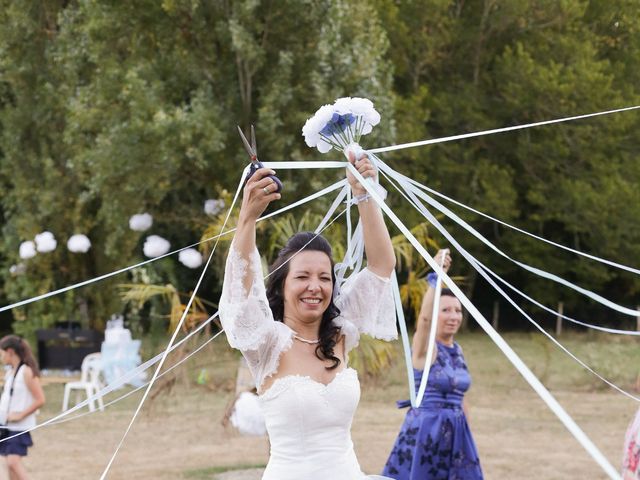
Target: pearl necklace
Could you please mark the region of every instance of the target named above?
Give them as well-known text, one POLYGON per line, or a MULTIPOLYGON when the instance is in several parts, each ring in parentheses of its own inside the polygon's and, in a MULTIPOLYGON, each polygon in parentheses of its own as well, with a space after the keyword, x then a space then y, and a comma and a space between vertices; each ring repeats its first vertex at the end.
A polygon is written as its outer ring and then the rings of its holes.
POLYGON ((294 333, 293 337, 297 340, 302 342, 308 344, 312 345, 317 344, 320 342, 320 339, 313 340, 309 340, 299 336, 298 334, 294 333))

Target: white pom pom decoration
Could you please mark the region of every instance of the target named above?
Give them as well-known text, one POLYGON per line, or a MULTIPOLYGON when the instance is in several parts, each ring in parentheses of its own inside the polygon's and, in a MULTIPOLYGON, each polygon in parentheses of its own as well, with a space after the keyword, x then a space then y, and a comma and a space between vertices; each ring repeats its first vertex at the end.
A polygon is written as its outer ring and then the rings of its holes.
POLYGON ((68 250, 75 253, 85 253, 91 248, 91 243, 89 239, 86 235, 82 234, 75 234, 68 239, 67 246, 68 250))
POLYGON ((129 220, 129 226, 131 230, 138 231, 142 232, 148 230, 152 226, 153 222, 153 217, 147 213, 141 214, 136 214, 132 216, 129 220))
POLYGON ((223 199, 209 199, 205 201, 204 208, 204 212, 208 215, 215 216, 225 207, 225 203, 223 199))
POLYGON ((57 242, 53 234, 49 231, 45 231, 35 236, 36 250, 41 253, 47 253, 55 250, 57 246, 57 242))
POLYGON ((201 266, 203 261, 202 256, 198 250, 192 248, 188 248, 190 249, 182 250, 179 254, 179 261, 184 265, 189 268, 195 269, 201 266))
POLYGON ((36 252, 35 243, 32 241, 25 241, 20 244, 19 250, 19 254, 20 258, 24 260, 32 258, 36 256, 36 252))
POLYGON ((10 271, 11 275, 16 276, 25 273, 26 269, 26 267, 24 263, 20 263, 13 265, 10 267, 10 271))
POLYGON ((170 247, 170 243, 165 239, 156 235, 152 235, 147 237, 143 246, 144 255, 150 258, 154 258, 163 255, 169 251, 170 247))

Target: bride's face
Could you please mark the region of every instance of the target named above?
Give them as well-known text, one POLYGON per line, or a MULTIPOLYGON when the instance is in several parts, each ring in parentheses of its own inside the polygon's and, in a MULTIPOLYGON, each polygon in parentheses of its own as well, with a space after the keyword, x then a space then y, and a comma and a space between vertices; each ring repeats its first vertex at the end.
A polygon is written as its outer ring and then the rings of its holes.
POLYGON ((302 251, 292 258, 289 265, 289 271, 284 284, 284 315, 306 323, 311 323, 320 319, 330 303, 332 296, 333 288, 331 272, 332 268, 330 259, 325 253, 318 251, 302 251))

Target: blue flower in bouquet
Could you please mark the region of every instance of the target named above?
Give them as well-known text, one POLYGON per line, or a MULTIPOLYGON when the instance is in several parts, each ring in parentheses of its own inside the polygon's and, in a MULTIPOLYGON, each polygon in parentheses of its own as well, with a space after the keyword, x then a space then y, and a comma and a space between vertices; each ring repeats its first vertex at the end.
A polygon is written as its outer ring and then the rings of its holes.
POLYGON ((334 149, 344 152, 352 145, 358 143, 361 136, 370 133, 373 127, 379 123, 380 115, 375 109, 373 104, 369 99, 354 97, 344 97, 336 100, 333 105, 324 105, 306 122, 302 130, 306 142, 308 146, 317 148, 322 154, 334 149))
POLYGON ((320 132, 320 134, 326 137, 330 137, 336 134, 342 133, 353 124, 356 122, 356 117, 350 113, 341 114, 337 113, 333 113, 332 118, 325 126, 320 132))

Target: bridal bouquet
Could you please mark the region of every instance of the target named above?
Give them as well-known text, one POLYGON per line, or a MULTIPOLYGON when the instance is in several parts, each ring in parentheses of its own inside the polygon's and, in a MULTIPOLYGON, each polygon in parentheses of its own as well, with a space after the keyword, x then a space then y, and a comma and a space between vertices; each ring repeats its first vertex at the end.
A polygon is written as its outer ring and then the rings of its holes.
POLYGON ((332 148, 342 152, 347 156, 350 149, 357 155, 362 152, 359 142, 362 135, 370 133, 373 127, 380 122, 380 114, 376 111, 372 102, 366 98, 350 97, 344 97, 336 100, 333 105, 324 105, 306 122, 302 130, 305 141, 308 146, 317 148, 319 152, 324 153, 329 152, 332 148))

